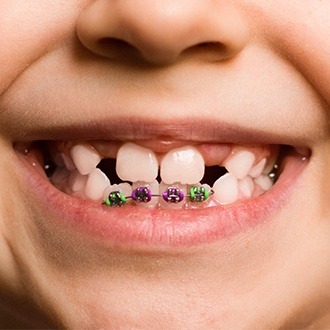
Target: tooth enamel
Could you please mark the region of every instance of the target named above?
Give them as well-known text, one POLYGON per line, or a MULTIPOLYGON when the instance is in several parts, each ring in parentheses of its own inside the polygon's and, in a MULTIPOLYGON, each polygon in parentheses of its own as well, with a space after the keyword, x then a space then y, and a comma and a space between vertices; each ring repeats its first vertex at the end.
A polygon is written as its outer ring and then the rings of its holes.
POLYGON ((99 169, 94 169, 88 176, 85 188, 85 194, 87 198, 97 201, 102 199, 104 195, 104 191, 110 186, 110 182, 106 175, 99 169))
POLYGON ((213 186, 214 196, 218 201, 220 204, 225 205, 235 202, 236 202, 239 196, 239 191, 238 180, 235 175, 231 174, 232 173, 227 173, 221 177, 215 182, 213 186))
POLYGON ((248 198, 252 197, 252 196, 254 189, 254 184, 253 179, 249 177, 245 177, 244 179, 239 180, 238 186, 239 184, 239 190, 244 196, 244 197, 248 198))
POLYGON ((72 159, 67 155, 63 153, 61 153, 61 156, 65 166, 69 171, 72 171, 76 169, 76 167, 72 159))
POLYGON ((101 158, 97 151, 91 147, 90 147, 80 144, 73 146, 70 151, 70 153, 74 163, 80 174, 85 175, 86 175, 92 172, 96 167, 101 160, 101 158))
POLYGON ((69 180, 69 186, 73 193, 77 192, 84 191, 86 184, 87 180, 87 176, 85 176, 81 175, 78 171, 74 171, 72 172, 71 172, 69 180))
POLYGON ((263 189, 266 191, 270 189, 273 185, 273 181, 267 176, 269 175, 262 175, 254 179, 254 182, 258 185, 263 189))
POLYGON ((250 171, 252 168, 255 161, 255 155, 251 152, 247 150, 243 149, 240 149, 226 159, 223 165, 228 171, 230 173, 234 174, 238 179, 242 179, 247 176, 250 171))
POLYGON ((137 182, 138 181, 151 182, 157 178, 158 172, 158 162, 156 157, 154 153, 150 150, 137 145, 132 143, 126 143, 119 149, 117 154, 116 169, 117 174, 119 178, 125 181, 137 182))
POLYGON ((263 173, 266 163, 267 159, 265 158, 258 163, 254 166, 253 166, 248 175, 253 178, 257 178, 258 177, 263 173))
MULTIPOLYGON (((154 181, 150 183, 144 182, 134 182, 132 185, 132 190, 133 190, 139 187, 147 187, 151 190, 152 194, 152 195, 159 195, 160 193, 160 186, 156 179, 154 181)), ((138 204, 141 206, 148 207, 153 207, 157 205, 159 200, 159 198, 155 196, 153 196, 150 202, 146 203, 142 203, 138 204)))
POLYGON ((197 149, 193 147, 188 146, 186 147, 180 148, 169 151, 164 157, 161 162, 160 175, 164 183, 170 184, 174 182, 179 182, 183 184, 195 184, 199 182, 203 178, 205 169, 204 159, 197 149))

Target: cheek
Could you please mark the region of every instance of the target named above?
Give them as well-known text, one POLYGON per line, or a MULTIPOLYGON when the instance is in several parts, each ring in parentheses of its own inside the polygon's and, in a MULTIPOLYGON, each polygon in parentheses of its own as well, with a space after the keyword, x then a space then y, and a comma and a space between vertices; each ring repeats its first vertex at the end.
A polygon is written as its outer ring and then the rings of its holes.
POLYGON ((327 104, 330 104, 330 91, 329 87, 330 75, 330 60, 329 56, 330 52, 330 23, 329 19, 330 5, 330 1, 291 0, 293 1, 279 0, 275 2, 266 3, 255 0, 246 0, 250 7, 251 22, 255 21, 255 33, 259 35, 262 39, 266 39, 269 46, 291 64, 317 91, 323 97, 327 104))
POLYGON ((0 95, 4 92, 7 87, 30 65, 50 50, 56 48, 60 43, 65 42, 67 38, 72 36, 75 31, 75 25, 79 12, 78 6, 83 1, 61 1, 45 0, 41 1, 35 0, 27 1, 23 1, 18 4, 14 1, 10 0, 1 0, 0 5, 0 43, 1 47, 0 52, 0 90, 0 95))

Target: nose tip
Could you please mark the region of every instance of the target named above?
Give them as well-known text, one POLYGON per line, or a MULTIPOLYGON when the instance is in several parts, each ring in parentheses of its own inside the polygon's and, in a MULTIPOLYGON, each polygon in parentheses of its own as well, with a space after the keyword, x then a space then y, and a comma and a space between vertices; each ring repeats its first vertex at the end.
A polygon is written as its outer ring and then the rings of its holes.
POLYGON ((126 58, 140 58, 147 62, 155 64, 162 64, 175 62, 190 50, 205 55, 206 50, 212 51, 217 60, 223 60, 237 55, 246 45, 248 38, 248 30, 247 25, 242 16, 230 1, 202 0, 120 0, 96 0, 83 9, 77 23, 77 34, 82 44, 96 54, 119 60, 126 58))

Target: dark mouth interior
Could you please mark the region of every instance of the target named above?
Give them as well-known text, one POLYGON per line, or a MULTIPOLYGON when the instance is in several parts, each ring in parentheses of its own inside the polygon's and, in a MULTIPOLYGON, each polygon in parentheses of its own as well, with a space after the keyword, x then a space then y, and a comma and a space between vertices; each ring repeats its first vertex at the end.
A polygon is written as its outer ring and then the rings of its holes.
MULTIPOLYGON (((53 161, 51 156, 49 152, 48 143, 47 141, 38 141, 34 143, 41 152, 43 156, 43 164, 46 174, 50 178, 56 169, 57 167, 53 161)), ((117 176, 116 169, 116 159, 106 158, 108 159, 103 159, 97 167, 101 169, 108 177, 112 184, 118 184, 123 181, 117 176)), ((227 171, 224 167, 218 166, 205 166, 205 174, 201 182, 209 185, 212 187, 214 183, 218 178, 227 173, 227 171)), ((280 151, 277 164, 279 164, 273 169, 272 174, 272 178, 276 181, 282 170, 280 165, 283 159, 290 153, 294 152, 294 148, 286 145, 282 145, 280 151)), ((159 182, 162 180, 158 174, 157 181, 159 182)))

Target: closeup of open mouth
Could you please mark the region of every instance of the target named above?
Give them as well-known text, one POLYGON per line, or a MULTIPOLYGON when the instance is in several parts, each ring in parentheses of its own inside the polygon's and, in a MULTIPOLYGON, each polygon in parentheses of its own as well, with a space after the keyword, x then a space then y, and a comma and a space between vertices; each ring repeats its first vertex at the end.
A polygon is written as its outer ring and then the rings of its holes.
POLYGON ((17 142, 15 146, 28 171, 28 185, 59 218, 69 220, 84 231, 116 244, 161 245, 178 246, 209 242, 241 231, 273 217, 285 204, 298 176, 307 165, 310 154, 310 149, 288 145, 270 144, 256 144, 201 142, 195 141, 138 139, 125 141, 106 139, 87 139, 39 140, 27 142, 17 142))

